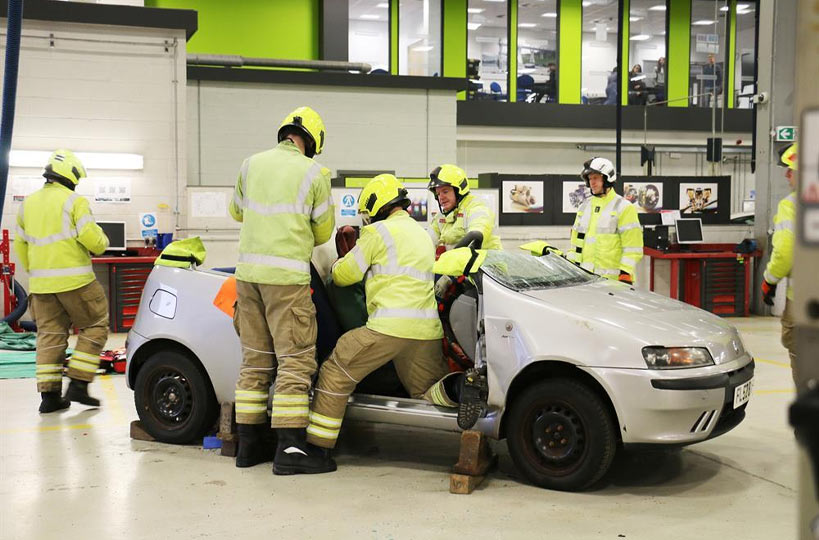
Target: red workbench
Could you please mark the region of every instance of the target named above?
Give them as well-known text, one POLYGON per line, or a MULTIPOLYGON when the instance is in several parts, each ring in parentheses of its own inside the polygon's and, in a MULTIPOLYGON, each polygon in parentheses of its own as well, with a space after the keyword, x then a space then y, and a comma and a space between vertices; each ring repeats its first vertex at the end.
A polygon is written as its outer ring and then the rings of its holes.
POLYGON ((156 259, 160 252, 153 249, 139 248, 136 256, 105 256, 92 258, 92 264, 107 264, 109 309, 110 317, 110 329, 114 332, 127 332, 133 324, 140 302, 142 291, 156 259))
MULTIPOLYGON (((738 253, 734 251, 736 244, 691 244, 684 247, 675 244, 665 251, 644 247, 644 254, 649 257, 650 265, 650 278, 649 289, 654 292, 655 259, 665 259, 670 261, 670 298, 679 299, 694 306, 707 308, 702 301, 703 296, 702 292, 703 270, 707 261, 723 260, 727 262, 735 261, 744 267, 744 282, 742 304, 742 314, 748 317, 750 309, 751 275, 751 263, 753 258, 761 256, 761 251, 757 250, 751 253, 738 253), (680 294, 680 280, 683 276, 682 290, 682 298, 680 294), (684 268, 681 275, 681 263, 684 268)), ((718 309, 712 311, 718 314, 729 314, 718 309)))

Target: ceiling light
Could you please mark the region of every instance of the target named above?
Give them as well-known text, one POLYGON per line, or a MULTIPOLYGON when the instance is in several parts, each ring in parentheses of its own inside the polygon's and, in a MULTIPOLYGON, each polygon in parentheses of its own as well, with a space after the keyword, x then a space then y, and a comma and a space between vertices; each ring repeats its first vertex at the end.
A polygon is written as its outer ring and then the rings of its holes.
POLYGON ((703 26, 708 25, 716 24, 716 22, 712 20, 699 20, 691 23, 693 25, 703 26))
POLYGON ((645 34, 640 34, 632 36, 628 39, 638 41, 644 41, 650 39, 650 36, 645 34))
POLYGON ((432 50, 435 48, 432 46, 418 46, 410 49, 411 51, 418 52, 427 52, 432 50))
POLYGON ((582 4, 583 7, 588 7, 592 5, 592 2, 587 0, 585 1, 583 1, 582 4))
POLYGON ((481 25, 481 23, 477 23, 471 22, 466 24, 468 25, 467 26, 468 30, 477 30, 481 25))
POLYGON ((557 17, 557 13, 555 12, 546 12, 541 15, 541 17, 551 18, 555 18, 557 17))
POLYGON ((728 6, 724 6, 719 9, 719 10, 723 12, 725 12, 729 11, 729 7, 728 6))
POLYGON ((389 3, 385 2, 381 2, 376 5, 376 8, 388 9, 389 7, 389 3))
POLYGON ((665 5, 656 5, 649 8, 647 8, 651 11, 666 11, 666 9, 667 9, 665 5))
POLYGON ((379 15, 371 14, 362 14, 359 18, 363 20, 377 20, 381 17, 379 15))
POLYGON ((483 0, 486 2, 492 2, 497 3, 504 2, 507 0, 483 0))
POLYGON ((643 19, 642 17, 632 16, 630 16, 629 19, 630 22, 635 22, 639 21, 643 19))
POLYGON ((748 4, 737 4, 736 10, 745 10, 750 8, 750 5, 748 4))
MULTIPOLYGON (((85 152, 74 152, 86 169, 121 170, 143 170, 143 156, 138 154, 85 152)), ((47 162, 53 151, 11 150, 9 154, 9 165, 15 167, 42 168, 47 162)))
POLYGON ((519 27, 524 28, 533 28, 537 26, 537 24, 533 23, 519 23, 519 27))
POLYGON ((467 11, 468 13, 473 14, 478 14, 483 12, 485 10, 482 8, 468 8, 467 11))

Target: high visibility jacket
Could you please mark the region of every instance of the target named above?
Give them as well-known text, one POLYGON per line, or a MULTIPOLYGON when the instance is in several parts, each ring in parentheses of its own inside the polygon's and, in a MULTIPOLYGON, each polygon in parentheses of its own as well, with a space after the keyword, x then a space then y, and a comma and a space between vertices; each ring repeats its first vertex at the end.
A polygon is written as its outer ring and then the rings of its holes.
POLYGON ((457 207, 446 215, 440 213, 433 222, 432 229, 435 236, 435 240, 438 245, 444 245, 448 249, 452 249, 468 232, 477 231, 483 235, 482 249, 502 249, 500 238, 493 233, 495 214, 480 200, 468 193, 459 203, 457 207))
POLYGON ((467 275, 476 274, 486 259, 488 252, 487 250, 477 250, 467 247, 461 247, 443 253, 435 263, 433 267, 434 273, 456 277, 467 275))
MULTIPOLYGON (((764 278, 768 283, 775 284, 785 277, 789 277, 793 265, 794 243, 795 234, 794 230, 796 206, 796 196, 794 192, 779 201, 777 212, 774 217, 774 233, 772 239, 773 251, 764 273, 764 278)), ((793 288, 789 282, 787 293, 787 299, 793 299, 793 288)))
POLYGON ((633 205, 611 189, 604 197, 593 196, 584 201, 578 211, 571 233, 571 249, 567 255, 568 260, 579 264, 584 268, 608 279, 617 280, 621 271, 625 271, 634 278, 636 266, 643 256, 643 237, 636 210, 633 205))
POLYGON ((90 254, 102 254, 110 243, 102 229, 97 225, 91 212, 88 200, 56 182, 48 182, 44 187, 27 197, 18 211, 15 241, 15 249, 20 262, 29 274, 29 293, 57 293, 75 290, 95 280, 90 254))
POLYGON ((243 223, 240 234, 239 259, 236 271, 237 279, 249 282, 280 285, 306 285, 310 283, 310 263, 313 247, 329 241, 335 226, 334 208, 330 188, 330 171, 312 159, 303 155, 291 141, 285 140, 272 149, 249 157, 243 163, 229 210, 234 219, 243 223))
POLYGON ((206 250, 202 241, 197 235, 193 237, 174 241, 164 248, 160 255, 154 262, 155 265, 184 268, 188 268, 193 264, 200 265, 204 263, 206 255, 206 250))
POLYGON ((443 334, 433 290, 435 251, 429 234, 404 210, 393 213, 386 219, 363 227, 355 247, 334 265, 332 272, 334 283, 343 287, 359 282, 366 277, 365 288, 368 316, 367 327, 377 332, 395 337, 426 340, 440 339, 443 334))

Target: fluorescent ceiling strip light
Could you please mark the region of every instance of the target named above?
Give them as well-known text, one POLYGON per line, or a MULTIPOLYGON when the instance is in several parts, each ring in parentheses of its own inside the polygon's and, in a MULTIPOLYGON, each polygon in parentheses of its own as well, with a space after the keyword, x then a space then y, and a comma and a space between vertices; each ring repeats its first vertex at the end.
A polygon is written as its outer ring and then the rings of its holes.
POLYGON ((359 19, 368 20, 377 20, 381 17, 380 16, 375 14, 362 14, 359 19))
POLYGON ((541 17, 552 18, 557 18, 557 13, 555 12, 546 12, 541 15, 541 17))
MULTIPOLYGON (((143 170, 143 156, 138 154, 116 153, 74 152, 86 169, 119 170, 143 170)), ((16 167, 44 168, 52 152, 48 151, 16 150, 11 150, 9 156, 9 166, 16 167)))
POLYGON ((418 52, 427 52, 432 50, 435 48, 432 46, 418 46, 410 49, 411 51, 418 52))
POLYGON ((468 30, 477 30, 481 25, 481 23, 467 23, 467 26, 468 30))
POLYGON ((628 39, 638 41, 644 41, 650 39, 650 36, 645 34, 640 34, 632 36, 628 39))
POLYGON ((376 8, 387 9, 389 8, 389 4, 386 2, 381 2, 383 3, 378 3, 376 6, 376 8))
POLYGON ((716 24, 716 22, 712 20, 699 20, 691 23, 693 24, 691 25, 696 25, 700 26, 711 25, 716 24))
POLYGON ((468 13, 473 14, 479 14, 483 12, 485 10, 482 8, 468 8, 467 11, 468 13))
POLYGON ((629 19, 630 22, 635 22, 639 21, 643 19, 642 17, 633 16, 629 17, 629 19))
POLYGON ((666 9, 667 9, 665 5, 656 5, 649 8, 647 8, 651 11, 666 11, 666 9))
POLYGON ((519 23, 519 27, 524 28, 533 28, 537 26, 537 24, 533 23, 519 23))

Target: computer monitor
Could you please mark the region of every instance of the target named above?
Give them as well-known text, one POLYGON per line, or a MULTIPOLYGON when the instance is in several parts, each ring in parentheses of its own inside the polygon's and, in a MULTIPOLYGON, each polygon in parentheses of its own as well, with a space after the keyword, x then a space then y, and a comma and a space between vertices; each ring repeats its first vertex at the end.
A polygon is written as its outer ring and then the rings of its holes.
POLYGON ((638 213, 638 221, 643 227, 648 226, 657 226, 662 224, 661 213, 638 213))
POLYGON ((688 218, 684 219, 679 219, 675 220, 675 223, 677 235, 677 243, 682 244, 700 243, 703 242, 703 237, 702 222, 700 218, 688 218))
POLYGON ((97 221, 97 224, 102 228, 109 240, 109 245, 106 251, 126 251, 126 223, 121 221, 97 221))

